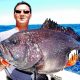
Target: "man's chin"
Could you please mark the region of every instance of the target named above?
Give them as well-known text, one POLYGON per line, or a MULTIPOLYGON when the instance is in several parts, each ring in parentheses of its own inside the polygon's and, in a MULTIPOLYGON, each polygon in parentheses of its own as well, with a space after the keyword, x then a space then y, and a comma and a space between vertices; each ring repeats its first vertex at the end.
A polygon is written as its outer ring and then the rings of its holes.
POLYGON ((21 20, 23 21, 18 21, 21 23, 26 23, 28 21, 21 20))

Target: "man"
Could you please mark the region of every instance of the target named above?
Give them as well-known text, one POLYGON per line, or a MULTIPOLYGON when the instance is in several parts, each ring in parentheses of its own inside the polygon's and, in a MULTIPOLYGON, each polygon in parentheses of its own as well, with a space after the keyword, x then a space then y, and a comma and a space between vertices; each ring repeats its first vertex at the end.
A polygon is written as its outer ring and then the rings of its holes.
POLYGON ((20 2, 15 6, 14 11, 14 17, 16 21, 16 27, 15 28, 4 32, 0 32, 0 41, 1 41, 9 37, 13 34, 19 31, 23 30, 27 30, 28 28, 29 21, 31 17, 32 13, 31 7, 28 3, 21 1, 23 2, 20 2), (5 37, 5 35, 6 35, 6 36, 5 37))
POLYGON ((31 7, 28 3, 22 2, 20 3, 19 3, 15 6, 14 11, 14 17, 16 21, 16 29, 17 27, 19 31, 22 30, 27 30, 28 28, 29 21, 31 17, 32 12, 31 7))
MULTIPOLYGON (((22 2, 17 3, 17 4, 14 9, 14 17, 16 21, 16 27, 13 29, 3 32, 0 33, 0 41, 4 40, 4 39, 8 38, 15 33, 20 31, 23 30, 27 30, 28 28, 29 21, 31 17, 32 13, 31 6, 27 3, 22 1, 22 2)), ((31 80, 31 73, 26 73, 28 72, 25 73, 16 69, 14 68, 16 67, 10 66, 6 67, 5 63, 3 66, 2 61, 4 60, 1 56, 0 61, 0 68, 2 71, 5 67, 7 72, 8 78, 10 80, 31 80)))
MULTIPOLYGON (((16 21, 16 27, 13 29, 3 32, 0 33, 0 41, 4 40, 4 39, 8 38, 15 33, 20 31, 23 30, 28 30, 28 27, 29 21, 31 17, 32 13, 31 6, 27 3, 22 1, 22 2, 17 3, 17 4, 14 9, 14 17, 16 21)), ((3 65, 2 66, 1 62, 3 59, 1 56, 0 61, 1 59, 0 64, 0 70, 4 70, 2 69, 6 68, 6 71, 8 76, 8 80, 32 80, 31 76, 34 76, 30 74, 32 73, 28 72, 24 72, 17 69, 13 66, 8 66, 7 68, 5 64, 3 65)), ((38 80, 47 80, 47 79, 46 75, 39 75, 37 79, 38 80)))

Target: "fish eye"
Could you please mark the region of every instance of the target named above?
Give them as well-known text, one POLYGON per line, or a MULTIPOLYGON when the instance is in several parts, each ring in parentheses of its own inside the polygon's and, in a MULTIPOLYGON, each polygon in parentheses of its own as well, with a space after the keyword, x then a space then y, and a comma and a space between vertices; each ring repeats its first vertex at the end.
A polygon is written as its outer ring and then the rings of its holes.
POLYGON ((18 42, 15 40, 13 40, 12 43, 15 44, 18 42))
POLYGON ((19 43, 19 41, 15 39, 11 39, 10 42, 10 43, 15 45, 19 43))

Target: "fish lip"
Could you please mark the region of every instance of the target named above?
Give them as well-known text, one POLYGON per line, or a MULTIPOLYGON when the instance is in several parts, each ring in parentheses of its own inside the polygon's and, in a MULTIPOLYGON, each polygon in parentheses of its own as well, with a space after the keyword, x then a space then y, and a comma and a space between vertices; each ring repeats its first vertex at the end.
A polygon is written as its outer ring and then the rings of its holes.
POLYGON ((0 44, 0 50, 2 58, 4 53, 5 55, 5 50, 3 44, 0 44))
POLYGON ((13 63, 14 59, 11 55, 11 52, 5 44, 0 44, 0 46, 1 56, 11 64, 14 65, 14 61, 13 63))

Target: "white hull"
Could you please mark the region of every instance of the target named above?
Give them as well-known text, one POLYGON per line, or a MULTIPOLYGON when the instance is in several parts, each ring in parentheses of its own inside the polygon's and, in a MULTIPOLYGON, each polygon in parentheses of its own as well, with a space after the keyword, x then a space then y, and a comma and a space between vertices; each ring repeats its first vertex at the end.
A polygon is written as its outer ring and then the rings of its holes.
MULTIPOLYGON (((80 80, 80 75, 79 75, 75 73, 64 70, 59 72, 54 74, 55 75, 62 78, 62 80, 80 80)), ((0 80, 7 80, 6 77, 6 75, 5 70, 1 70, 3 71, 0 71, 0 80)), ((50 79, 49 78, 49 80, 50 80, 50 79)))
POLYGON ((62 71, 61 71, 57 73, 55 73, 55 75, 61 77, 62 79, 63 80, 80 80, 80 75, 69 71, 64 70, 62 71))

